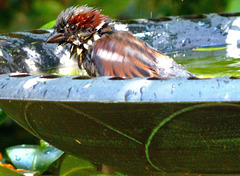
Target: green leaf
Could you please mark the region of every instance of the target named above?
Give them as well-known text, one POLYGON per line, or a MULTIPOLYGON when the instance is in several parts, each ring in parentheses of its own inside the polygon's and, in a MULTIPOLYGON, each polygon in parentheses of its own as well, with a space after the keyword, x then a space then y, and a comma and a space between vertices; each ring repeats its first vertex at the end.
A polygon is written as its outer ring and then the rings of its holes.
POLYGON ((0 125, 5 122, 5 121, 8 117, 2 110, 1 108, 0 111, 0 125))
POLYGON ((240 10, 240 5, 239 0, 229 0, 225 11, 228 12, 239 12, 240 10))
POLYGON ((49 147, 52 147, 49 143, 43 140, 40 140, 40 146, 42 150, 43 150, 49 147))
POLYGON ((56 20, 52 20, 54 21, 51 21, 46 24, 45 24, 41 27, 40 28, 40 29, 44 29, 53 28, 54 24, 55 26, 56 20))
POLYGON ((209 48, 195 48, 191 50, 196 51, 214 51, 218 50, 227 49, 227 47, 218 47, 214 48, 213 47, 209 48))
POLYGON ((6 149, 6 152, 11 161, 14 165, 17 168, 24 169, 32 171, 38 171, 42 173, 55 161, 64 153, 62 151, 54 147, 50 147, 42 149, 41 146, 35 145, 19 145, 17 146, 10 147, 6 149))
POLYGON ((69 155, 63 160, 60 170, 60 172, 59 176, 80 176, 78 175, 84 176, 88 176, 93 175, 98 176, 96 175, 100 176, 100 174, 103 175, 95 169, 94 165, 89 162, 89 161, 82 159, 69 155))
POLYGON ((3 176, 20 176, 20 174, 9 169, 5 168, 1 166, 0 167, 0 175, 3 176))

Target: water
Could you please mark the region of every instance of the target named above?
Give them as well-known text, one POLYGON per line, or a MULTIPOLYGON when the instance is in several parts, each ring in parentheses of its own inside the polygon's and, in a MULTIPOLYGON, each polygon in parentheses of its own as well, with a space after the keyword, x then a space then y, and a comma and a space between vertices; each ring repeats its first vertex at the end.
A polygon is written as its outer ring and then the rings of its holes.
MULTIPOLYGON (((240 77, 240 57, 238 58, 234 57, 226 56, 226 50, 223 50, 219 52, 213 51, 176 51, 166 54, 173 58, 176 62, 182 65, 189 71, 199 77, 204 78, 222 77, 229 76, 240 77)), ((74 76, 87 75, 85 71, 82 71, 76 66, 72 67, 68 67, 59 69, 47 69, 43 72, 40 73, 42 74, 57 74, 63 76, 74 76)))
POLYGON ((240 58, 239 51, 237 54, 230 56, 232 55, 228 53, 228 48, 224 49, 219 48, 221 49, 217 50, 195 51, 192 50, 175 52, 169 54, 177 63, 181 64, 189 71, 199 77, 204 78, 222 77, 229 76, 240 77, 240 58))
MULTIPOLYGON (((222 77, 229 76, 240 77, 240 57, 234 57, 228 56, 227 49, 220 49, 222 50, 214 51, 195 51, 191 50, 185 51, 174 51, 166 54, 173 58, 176 62, 182 65, 189 71, 197 76, 201 78, 205 78, 222 77)), ((56 69, 52 70, 50 69, 46 70, 45 74, 58 74, 64 76, 72 76, 87 75, 86 72, 82 71, 76 66, 72 67, 70 67, 63 69, 56 69), (66 71, 67 68, 69 70, 67 71, 66 71), (64 72, 61 71, 66 70, 64 72)))

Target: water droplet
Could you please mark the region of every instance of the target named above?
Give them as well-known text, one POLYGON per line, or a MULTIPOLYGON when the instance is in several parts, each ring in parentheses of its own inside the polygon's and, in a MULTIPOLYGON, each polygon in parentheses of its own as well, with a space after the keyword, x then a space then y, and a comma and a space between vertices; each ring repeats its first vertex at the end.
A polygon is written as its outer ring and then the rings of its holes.
POLYGON ((210 21, 208 22, 204 21, 206 22, 202 21, 199 21, 198 24, 200 27, 210 28, 212 26, 210 21))
POLYGON ((240 40, 237 40, 237 48, 240 48, 240 40))
POLYGON ((15 157, 16 162, 17 161, 20 161, 21 159, 22 158, 17 155, 15 157))
POLYGON ((43 98, 44 97, 47 95, 48 91, 49 90, 45 90, 43 94, 43 98))
POLYGON ((6 84, 3 83, 1 84, 2 88, 2 89, 8 84, 4 83, 6 84))
POLYGON ((31 87, 34 89, 35 89, 39 84, 40 83, 37 83, 31 87))
POLYGON ((140 92, 141 94, 145 92, 146 88, 145 86, 144 86, 140 88, 140 92))
POLYGON ((206 24, 202 21, 199 21, 198 24, 198 25, 202 27, 206 24))
POLYGON ((175 46, 171 45, 167 47, 167 50, 171 51, 174 50, 174 47, 175 46))
POLYGON ((125 94, 125 101, 129 101, 132 97, 134 93, 132 90, 128 90, 125 94))
POLYGON ((51 152, 52 151, 49 151, 45 152, 45 154, 49 155, 51 152))
POLYGON ((218 24, 215 28, 214 26, 214 31, 217 33, 222 33, 222 24, 218 24))
POLYGON ((171 94, 173 94, 175 89, 175 84, 172 84, 171 94))
POLYGON ((218 24, 214 29, 215 32, 220 34, 224 36, 225 35, 227 34, 226 30, 223 28, 222 24, 218 24))
POLYGON ((83 88, 85 89, 89 88, 92 84, 93 83, 87 83, 86 86, 85 84, 83 88))
POLYGON ((140 99, 142 102, 143 98, 143 95, 146 90, 146 87, 144 86, 140 88, 141 97, 140 99))
POLYGON ((46 155, 50 155, 51 154, 51 150, 50 149, 46 149, 43 153, 46 155))
POLYGON ((196 26, 193 28, 197 31, 199 31, 199 28, 196 26))
POLYGON ((71 93, 72 87, 68 89, 68 93, 67 97, 69 98, 71 93))
POLYGON ((187 38, 181 41, 181 45, 182 47, 186 46, 186 45, 191 43, 191 42, 190 38, 187 38))

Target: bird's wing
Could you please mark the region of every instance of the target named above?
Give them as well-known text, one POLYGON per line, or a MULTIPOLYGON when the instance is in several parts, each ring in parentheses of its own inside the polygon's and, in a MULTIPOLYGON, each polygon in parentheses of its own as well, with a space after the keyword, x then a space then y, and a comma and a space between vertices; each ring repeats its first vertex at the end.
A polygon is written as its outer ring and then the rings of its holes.
POLYGON ((159 70, 157 66, 157 57, 167 57, 159 53, 153 49, 149 47, 142 41, 134 37, 131 33, 127 32, 120 32, 120 31, 109 35, 105 35, 94 44, 93 49, 91 54, 91 58, 95 64, 96 67, 100 75, 98 76, 109 76, 130 77, 128 78, 137 77, 152 77, 154 76, 159 77, 159 70))

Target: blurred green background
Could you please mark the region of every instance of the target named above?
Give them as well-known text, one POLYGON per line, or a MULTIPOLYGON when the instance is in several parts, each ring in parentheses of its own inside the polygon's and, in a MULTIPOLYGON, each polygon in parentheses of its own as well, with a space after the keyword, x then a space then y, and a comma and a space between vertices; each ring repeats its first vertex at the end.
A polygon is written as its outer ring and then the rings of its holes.
POLYGON ((146 18, 155 17, 175 15, 201 14, 202 13, 230 12, 240 12, 240 5, 239 0, 170 0, 100 0, 34 0, 0 0, 0 33, 29 30, 39 28, 46 23, 52 20, 56 19, 57 15, 64 9, 70 6, 75 5, 82 5, 87 4, 90 6, 97 7, 103 10, 103 13, 113 18, 118 19, 146 18))

